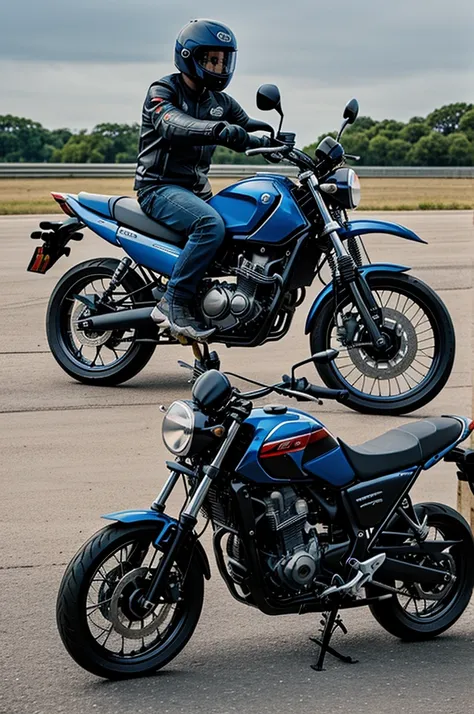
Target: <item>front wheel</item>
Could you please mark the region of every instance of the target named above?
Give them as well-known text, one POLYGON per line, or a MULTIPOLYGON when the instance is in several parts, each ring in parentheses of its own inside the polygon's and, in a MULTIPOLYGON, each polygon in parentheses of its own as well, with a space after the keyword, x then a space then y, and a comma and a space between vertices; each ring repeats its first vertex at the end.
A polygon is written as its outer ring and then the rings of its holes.
POLYGON ((338 305, 334 305, 334 293, 324 304, 317 316, 315 326, 310 336, 311 354, 332 348, 339 349, 340 355, 330 364, 318 364, 317 369, 326 386, 335 389, 346 389, 349 393, 348 406, 357 411, 374 414, 397 415, 413 411, 430 402, 442 389, 450 376, 455 356, 455 332, 450 316, 444 304, 430 287, 418 279, 405 274, 379 273, 366 276, 367 282, 383 314, 383 332, 388 345, 384 352, 379 352, 370 346, 370 340, 351 297, 347 294, 338 305), (340 345, 346 335, 351 335, 350 346, 340 345))
MULTIPOLYGON (((418 584, 392 580, 383 583, 397 589, 399 594, 394 594, 390 599, 377 602, 370 606, 371 612, 379 624, 392 635, 407 641, 417 641, 433 638, 450 628, 464 612, 470 601, 474 584, 474 572, 472 565, 474 554, 474 543, 472 533, 465 519, 453 509, 443 504, 427 503, 415 506, 420 523, 427 517, 428 540, 452 540, 456 544, 446 548, 437 559, 424 554, 417 557, 415 563, 449 571, 452 577, 451 581, 441 585, 418 584)), ((384 594, 383 590, 370 585, 367 590, 368 596, 384 594)))
POLYGON ((113 679, 142 676, 162 668, 182 650, 192 635, 200 617, 204 593, 203 572, 195 550, 189 561, 189 553, 177 559, 171 570, 164 598, 153 610, 141 611, 140 596, 147 590, 147 582, 157 567, 163 554, 155 548, 156 530, 148 524, 129 526, 114 523, 97 532, 79 551, 68 566, 62 580, 57 601, 57 625, 62 641, 70 655, 81 667, 98 676, 113 679))

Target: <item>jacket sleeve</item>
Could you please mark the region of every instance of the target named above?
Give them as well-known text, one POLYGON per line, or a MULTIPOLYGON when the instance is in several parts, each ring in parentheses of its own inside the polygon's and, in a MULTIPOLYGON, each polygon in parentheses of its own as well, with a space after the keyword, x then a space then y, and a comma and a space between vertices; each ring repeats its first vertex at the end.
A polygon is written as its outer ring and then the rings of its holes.
POLYGON ((245 111, 235 99, 227 95, 229 103, 229 108, 227 114, 225 118, 231 124, 237 124, 247 130, 247 125, 250 119, 245 111))
POLYGON ((145 104, 145 108, 156 131, 171 144, 206 145, 214 145, 218 134, 227 124, 223 121, 206 121, 193 118, 178 108, 176 94, 172 88, 164 84, 157 83, 150 87, 145 104))

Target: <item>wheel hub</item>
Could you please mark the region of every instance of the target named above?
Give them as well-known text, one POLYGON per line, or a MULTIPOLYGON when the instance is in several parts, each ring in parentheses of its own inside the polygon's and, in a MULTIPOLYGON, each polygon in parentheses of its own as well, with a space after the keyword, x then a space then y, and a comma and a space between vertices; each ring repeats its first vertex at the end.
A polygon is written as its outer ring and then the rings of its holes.
POLYGON ((139 639, 146 637, 158 630, 165 619, 171 607, 170 603, 160 604, 160 610, 158 614, 151 610, 146 610, 140 606, 139 602, 146 588, 149 569, 144 566, 133 570, 126 574, 119 582, 114 590, 110 604, 109 618, 113 625, 116 632, 128 638, 139 639), (140 626, 133 626, 140 622, 140 626))
POLYGON ((74 336, 81 345, 92 347, 99 347, 107 343, 111 338, 113 333, 111 330, 107 331, 96 331, 88 329, 82 330, 78 328, 78 322, 91 316, 91 310, 79 302, 74 309, 71 316, 71 327, 74 336))
MULTIPOLYGON (((374 379, 391 379, 399 376, 407 370, 415 358, 418 350, 418 342, 416 332, 410 320, 403 314, 391 308, 383 308, 383 326, 381 331, 386 340, 386 346, 381 350, 371 347, 357 347, 357 341, 352 349, 348 352, 353 363, 362 374, 374 379)), ((365 330, 359 334, 359 342, 365 342, 369 340, 365 330)))

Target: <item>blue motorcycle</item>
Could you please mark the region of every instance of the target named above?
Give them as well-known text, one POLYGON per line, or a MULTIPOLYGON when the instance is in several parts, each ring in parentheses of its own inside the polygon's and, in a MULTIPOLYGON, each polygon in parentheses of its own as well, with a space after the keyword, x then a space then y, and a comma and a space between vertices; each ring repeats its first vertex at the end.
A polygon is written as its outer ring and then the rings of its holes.
POLYGON ((77 663, 95 675, 114 679, 147 674, 165 666, 184 648, 198 623, 203 602, 204 580, 210 578, 209 562, 196 530, 199 513, 213 526, 212 540, 218 569, 235 601, 272 615, 324 612, 321 636, 312 639, 321 649, 314 669, 322 670, 326 652, 348 662, 354 661, 330 646, 331 637, 337 627, 345 629, 339 611, 367 606, 381 626, 398 638, 415 641, 433 638, 451 627, 467 608, 474 586, 474 538, 466 521, 452 508, 438 503, 413 504, 409 493, 420 474, 443 459, 456 463, 458 479, 468 482, 474 494, 474 453, 457 447, 474 429, 474 421, 452 415, 410 423, 355 447, 333 436, 316 417, 278 403, 255 408, 252 402, 271 393, 319 403, 322 397, 346 400, 347 391, 320 388, 295 375, 296 368, 310 361, 324 365, 338 358, 334 351, 316 355, 297 365, 281 383, 270 386, 247 380, 260 388, 246 394, 233 387, 225 374, 213 369, 202 374, 193 385, 191 400, 175 401, 165 413, 162 428, 164 443, 177 459, 166 464, 171 473, 150 509, 111 513, 103 517, 115 521, 91 537, 72 559, 63 577, 57 601, 57 623, 63 643, 77 663), (179 480, 184 479, 186 500, 176 520, 164 512, 167 500, 179 480))
MULTIPOLYGON (((359 110, 355 99, 347 104, 338 138, 327 137, 319 145, 314 159, 295 147, 295 134, 281 131, 283 116, 278 89, 273 85, 262 85, 257 94, 257 106, 263 110, 277 109, 282 118, 276 137, 271 125, 253 120, 252 129, 270 131, 275 146, 249 150, 247 154, 263 154, 270 162, 288 161, 299 168, 298 183, 274 173, 261 173, 228 187, 209 200, 223 217, 228 237, 199 288, 196 307, 203 322, 216 329, 211 342, 238 347, 253 347, 284 338, 289 329, 296 309, 304 301, 305 291, 327 265, 332 277, 313 303, 305 323, 312 353, 337 348, 340 356, 329 364, 316 366, 327 387, 349 391, 348 407, 367 413, 400 414, 421 408, 438 394, 450 376, 455 352, 455 336, 451 319, 442 301, 426 284, 408 274, 409 267, 395 264, 363 264, 361 236, 374 233, 394 235, 404 239, 424 243, 414 232, 396 224, 372 220, 349 220, 347 211, 357 207, 360 197, 359 179, 353 169, 345 165, 346 156, 339 139, 345 127, 355 121, 359 110)), ((85 226, 127 254, 121 261, 110 258, 89 260, 73 267, 61 279, 52 293, 47 312, 47 334, 50 348, 59 365, 74 378, 87 384, 116 385, 134 376, 148 363, 156 347, 178 341, 168 330, 160 330, 150 317, 154 305, 162 297, 185 238, 146 216, 134 198, 83 193, 76 195, 52 193, 69 218, 63 222, 43 222, 31 236, 42 240, 27 269, 44 274, 63 254, 70 255, 69 241, 80 240, 85 226)), ((219 368, 219 356, 206 345, 195 347, 197 375, 205 369, 219 368)))

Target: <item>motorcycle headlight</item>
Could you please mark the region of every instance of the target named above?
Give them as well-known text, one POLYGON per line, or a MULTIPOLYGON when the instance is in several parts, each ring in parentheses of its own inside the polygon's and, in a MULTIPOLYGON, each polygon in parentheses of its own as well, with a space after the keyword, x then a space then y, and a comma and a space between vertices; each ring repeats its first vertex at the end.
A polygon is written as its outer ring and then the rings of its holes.
POLYGON ((351 208, 356 208, 360 202, 361 192, 360 179, 356 173, 353 169, 349 169, 348 174, 349 199, 351 204, 351 208))
POLYGON ((195 414, 189 405, 184 401, 175 401, 170 406, 164 418, 162 425, 162 435, 164 443, 168 450, 174 454, 181 456, 187 455, 191 447, 193 436, 195 421, 195 414))

